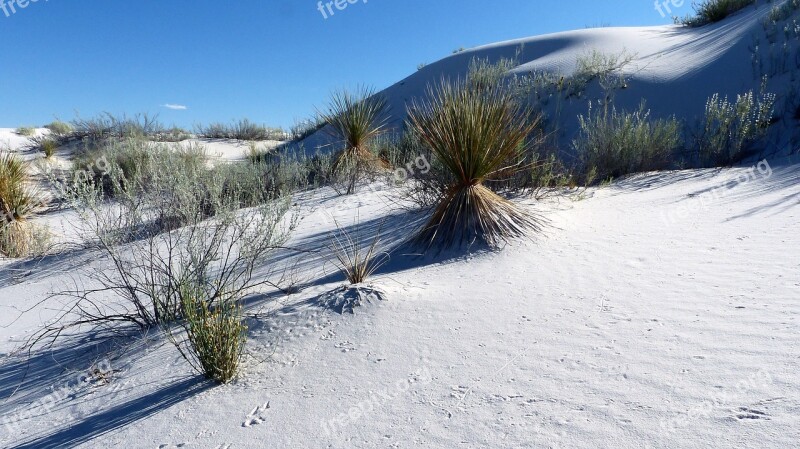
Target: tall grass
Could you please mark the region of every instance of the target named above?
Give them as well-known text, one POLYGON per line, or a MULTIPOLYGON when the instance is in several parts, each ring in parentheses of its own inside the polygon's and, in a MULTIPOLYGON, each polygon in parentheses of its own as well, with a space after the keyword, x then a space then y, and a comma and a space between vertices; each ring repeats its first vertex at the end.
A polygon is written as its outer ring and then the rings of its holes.
POLYGON ((414 239, 429 248, 433 246, 445 247, 479 239, 493 246, 511 237, 522 235, 529 229, 538 229, 538 221, 513 203, 502 197, 485 185, 489 181, 510 176, 522 169, 521 162, 524 156, 526 141, 539 125, 540 119, 520 104, 509 90, 500 88, 482 89, 471 88, 468 83, 444 81, 428 89, 428 101, 423 103, 414 102, 409 110, 409 120, 414 131, 429 148, 444 171, 446 187, 439 195, 436 207, 429 221, 414 239))
POLYGON ((383 265, 388 261, 389 254, 380 250, 380 235, 382 226, 378 226, 373 238, 365 244, 361 230, 351 232, 341 228, 338 222, 335 222, 337 229, 331 235, 330 248, 334 255, 336 264, 349 283, 354 285, 364 283, 383 265))
POLYGON ((386 164, 377 157, 371 150, 371 145, 376 137, 384 132, 387 119, 386 113, 388 107, 386 99, 369 88, 365 87, 360 87, 352 92, 345 90, 335 91, 332 95, 327 109, 320 113, 320 117, 329 125, 329 129, 332 135, 341 142, 344 148, 336 154, 332 168, 334 174, 342 176, 346 185, 345 193, 350 194, 354 193, 360 177, 381 168, 386 168, 386 164))

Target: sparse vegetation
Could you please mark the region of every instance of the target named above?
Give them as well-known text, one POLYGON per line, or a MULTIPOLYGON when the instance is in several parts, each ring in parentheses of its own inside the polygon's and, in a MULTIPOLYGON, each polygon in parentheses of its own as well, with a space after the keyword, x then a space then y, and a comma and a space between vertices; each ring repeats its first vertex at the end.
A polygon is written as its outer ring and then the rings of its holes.
MULTIPOLYGON (((382 226, 378 226, 374 236, 368 243, 364 242, 364 237, 361 229, 351 232, 341 228, 335 219, 336 229, 331 236, 330 248, 335 257, 334 261, 350 284, 360 284, 365 282, 383 265, 387 262, 389 257, 388 253, 381 251, 379 247, 382 226)), ((354 227, 359 228, 358 219, 354 227)))
POLYGON ((313 119, 307 119, 298 121, 291 129, 290 134, 293 141, 300 141, 315 133, 324 127, 328 123, 318 118, 313 119))
POLYGON ((46 159, 49 159, 53 157, 58 147, 58 142, 54 139, 48 138, 41 141, 40 148, 43 153, 46 159))
POLYGON ((728 97, 721 98, 718 94, 714 94, 708 101, 706 105, 705 116, 699 135, 696 140, 699 153, 699 163, 707 165, 727 165, 738 161, 745 157, 750 145, 765 135, 772 121, 776 96, 766 92, 766 78, 762 85, 760 94, 756 95, 752 90, 742 95, 738 95, 735 102, 729 101, 728 97))
POLYGON ((527 140, 540 124, 539 118, 531 115, 507 89, 472 89, 466 82, 443 82, 438 86, 429 88, 427 104, 414 103, 409 111, 409 119, 414 131, 431 151, 437 164, 444 168, 441 189, 436 195, 438 200, 432 216, 414 240, 428 247, 435 246, 445 247, 478 240, 494 245, 510 237, 522 235, 527 229, 538 229, 538 221, 528 213, 488 188, 485 182, 511 176, 521 169, 527 140))
POLYGON ((287 140, 289 134, 285 131, 279 128, 270 128, 263 125, 256 124, 247 119, 243 119, 230 124, 218 123, 213 123, 205 127, 201 126, 197 128, 197 133, 205 138, 216 139, 231 139, 245 141, 260 141, 271 140, 282 141, 287 140))
POLYGON ((35 135, 36 133, 36 128, 34 127, 20 127, 15 130, 15 133, 21 136, 27 137, 31 137, 35 135))
POLYGON ((697 27, 721 21, 738 11, 756 3, 756 0, 703 0, 694 3, 695 15, 682 18, 675 18, 675 23, 691 27, 697 27))
POLYGON ((340 141, 343 148, 336 153, 332 168, 333 175, 341 179, 344 193, 351 194, 355 192, 358 181, 363 177, 374 173, 387 167, 386 163, 378 158, 372 151, 371 147, 376 137, 383 133, 386 121, 387 100, 367 87, 360 87, 354 92, 342 90, 333 93, 327 110, 319 115, 328 124, 331 134, 340 141))
MULTIPOLYGON (((587 115, 579 117, 580 133, 574 141, 573 146, 584 167, 585 178, 598 176, 603 180, 638 172, 663 169, 670 165, 671 157, 679 147, 681 142, 681 127, 676 119, 655 120, 650 117, 650 112, 643 103, 636 112, 619 112, 613 107, 604 106, 599 112, 592 109, 591 104, 587 115)), ((585 179, 590 183, 594 179, 585 179)))
POLYGON ((51 133, 57 135, 57 136, 66 135, 73 131, 73 127, 68 123, 56 120, 45 126, 45 128, 50 129, 51 133))

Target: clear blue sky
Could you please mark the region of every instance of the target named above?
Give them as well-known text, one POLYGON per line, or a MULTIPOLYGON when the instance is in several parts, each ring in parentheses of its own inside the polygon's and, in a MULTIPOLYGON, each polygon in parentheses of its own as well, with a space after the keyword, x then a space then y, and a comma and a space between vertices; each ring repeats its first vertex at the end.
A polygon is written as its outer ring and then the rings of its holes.
MULTIPOLYGON (((13 13, 11 0, 0 0, 0 75, 0 127, 46 124, 56 117, 70 121, 77 113, 86 118, 104 111, 115 113, 158 113, 163 122, 182 126, 243 118, 278 126, 289 126, 297 119, 311 116, 332 89, 365 83, 381 90, 414 72, 419 63, 437 61, 459 47, 468 48, 493 42, 603 24, 618 26, 663 24, 671 21, 658 13, 650 0, 355 0, 344 9, 324 18, 316 0, 248 0, 226 1, 188 0, 139 1, 95 0, 15 0, 13 13), (163 105, 185 105, 187 110, 171 110, 163 105), (18 3, 31 2, 23 10, 18 3)), ((676 11, 682 15, 690 11, 689 0, 676 11)))

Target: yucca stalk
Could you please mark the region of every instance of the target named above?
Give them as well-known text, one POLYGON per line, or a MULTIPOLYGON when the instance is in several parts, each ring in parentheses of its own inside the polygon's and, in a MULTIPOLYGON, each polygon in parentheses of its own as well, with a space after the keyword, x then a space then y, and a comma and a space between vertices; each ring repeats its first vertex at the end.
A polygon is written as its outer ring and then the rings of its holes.
POLYGON ((539 230, 540 220, 491 190, 484 182, 510 177, 524 168, 524 155, 528 138, 539 125, 540 119, 518 103, 513 94, 499 85, 490 89, 475 89, 464 83, 442 81, 438 86, 428 88, 428 101, 424 103, 413 103, 409 110, 410 124, 453 178, 441 197, 430 220, 417 234, 416 241, 428 247, 435 246, 446 247, 478 239, 492 246, 497 246, 500 242, 524 234, 528 229, 539 230))
POLYGON ((358 87, 355 92, 340 90, 333 93, 328 108, 326 112, 320 112, 321 119, 329 125, 329 130, 335 137, 343 142, 344 148, 336 154, 332 168, 333 173, 341 175, 343 171, 347 179, 347 194, 354 193, 359 178, 364 172, 384 166, 381 160, 371 152, 369 146, 373 139, 385 131, 387 103, 385 98, 376 94, 372 89, 364 87, 358 87))
POLYGON ((362 243, 360 232, 352 233, 341 228, 334 219, 337 230, 332 233, 330 247, 336 258, 335 263, 350 283, 354 285, 366 282, 378 269, 388 261, 389 257, 387 253, 379 250, 381 229, 383 222, 378 228, 373 239, 367 244, 362 243))

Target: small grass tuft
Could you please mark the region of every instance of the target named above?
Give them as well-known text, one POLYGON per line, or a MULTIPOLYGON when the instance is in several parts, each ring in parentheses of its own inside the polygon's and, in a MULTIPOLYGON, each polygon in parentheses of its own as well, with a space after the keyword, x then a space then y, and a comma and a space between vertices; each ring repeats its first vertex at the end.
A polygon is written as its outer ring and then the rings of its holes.
POLYGON ((381 266, 388 262, 389 255, 379 249, 380 243, 380 236, 383 222, 378 227, 374 237, 368 244, 363 243, 361 232, 351 233, 341 228, 334 219, 337 230, 332 233, 330 247, 335 257, 335 263, 351 285, 365 283, 381 266))
POLYGON ((36 128, 34 127, 20 127, 15 130, 15 133, 21 136, 27 137, 31 137, 35 135, 36 133, 36 128))

